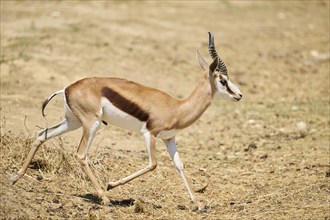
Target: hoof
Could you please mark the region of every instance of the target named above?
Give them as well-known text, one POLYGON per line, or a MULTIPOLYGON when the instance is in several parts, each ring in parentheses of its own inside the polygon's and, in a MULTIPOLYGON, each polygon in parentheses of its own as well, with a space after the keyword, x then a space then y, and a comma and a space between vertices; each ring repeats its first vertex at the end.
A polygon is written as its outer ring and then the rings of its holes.
POLYGON ((107 192, 108 191, 114 188, 111 184, 108 184, 107 188, 107 192))
POLYGON ((102 200, 102 205, 107 206, 112 206, 112 204, 110 200, 106 197, 105 196, 102 200))
POLYGON ((19 179, 20 177, 17 175, 15 175, 15 176, 9 179, 9 181, 10 185, 14 185, 19 179))
POLYGON ((107 191, 108 191, 118 186, 119 185, 118 182, 109 182, 107 187, 107 191))
POLYGON ((114 207, 116 205, 111 202, 111 201, 105 206, 114 207))
POLYGON ((205 206, 203 207, 198 207, 198 208, 197 212, 200 213, 206 213, 207 212, 207 208, 205 206))
POLYGON ((205 205, 199 202, 198 201, 197 207, 198 208, 194 210, 197 211, 199 213, 203 213, 207 212, 207 209, 205 205))

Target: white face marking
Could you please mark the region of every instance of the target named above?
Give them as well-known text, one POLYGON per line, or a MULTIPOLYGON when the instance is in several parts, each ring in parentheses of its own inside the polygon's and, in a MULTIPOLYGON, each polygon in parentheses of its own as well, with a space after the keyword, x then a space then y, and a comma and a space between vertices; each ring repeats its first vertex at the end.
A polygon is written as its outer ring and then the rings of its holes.
POLYGON ((234 99, 239 100, 241 97, 241 93, 237 86, 232 83, 228 78, 227 76, 222 75, 223 78, 221 80, 220 77, 215 77, 215 79, 214 80, 217 88, 217 92, 216 94, 219 98, 226 99, 234 99), (220 82, 222 81, 223 83, 220 82))
POLYGON ((102 120, 119 127, 123 128, 136 132, 140 132, 144 133, 146 128, 146 122, 141 121, 114 106, 107 98, 102 98, 101 100, 101 104, 103 111, 102 120))
POLYGON ((228 86, 234 93, 240 95, 238 94, 243 94, 241 92, 235 84, 234 84, 229 80, 227 81, 228 85, 228 86))

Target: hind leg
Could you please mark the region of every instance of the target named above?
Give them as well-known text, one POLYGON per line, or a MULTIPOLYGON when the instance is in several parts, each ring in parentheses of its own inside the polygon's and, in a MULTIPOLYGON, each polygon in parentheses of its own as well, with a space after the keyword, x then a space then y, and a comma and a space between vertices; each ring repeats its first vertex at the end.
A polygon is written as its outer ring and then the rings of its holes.
POLYGON ((103 205, 107 205, 111 202, 110 201, 106 195, 100 184, 95 176, 89 166, 88 159, 89 150, 96 132, 102 122, 98 119, 92 119, 90 120, 85 120, 83 123, 83 135, 77 151, 77 155, 76 156, 81 166, 88 176, 92 183, 96 189, 99 197, 101 197, 103 205))
POLYGON ((79 122, 75 119, 67 117, 65 120, 58 124, 52 127, 39 132, 37 136, 35 141, 34 141, 27 157, 24 162, 22 168, 18 171, 16 175, 10 179, 10 183, 13 185, 24 175, 30 163, 38 149, 45 141, 52 138, 65 133, 76 129, 80 127, 81 126, 79 122))

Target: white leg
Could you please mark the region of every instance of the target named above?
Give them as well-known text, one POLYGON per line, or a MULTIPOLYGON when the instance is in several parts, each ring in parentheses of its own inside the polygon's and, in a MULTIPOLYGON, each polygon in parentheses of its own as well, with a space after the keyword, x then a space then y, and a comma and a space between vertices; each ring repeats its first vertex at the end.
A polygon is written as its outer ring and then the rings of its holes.
POLYGON ((204 205, 198 201, 193 191, 189 180, 186 176, 184 172, 184 168, 183 164, 180 159, 179 154, 177 151, 175 139, 175 137, 172 138, 167 140, 163 140, 166 145, 168 151, 173 161, 175 166, 185 185, 187 189, 189 194, 192 201, 197 204, 199 210, 203 210, 204 209, 204 205))
POLYGON ((77 158, 84 171, 86 172, 92 183, 96 189, 99 196, 102 198, 102 202, 104 205, 108 205, 110 201, 105 194, 105 193, 89 166, 88 161, 88 156, 90 148, 91 145, 97 130, 99 127, 101 123, 98 119, 93 122, 90 121, 83 123, 83 135, 77 151, 77 158))
POLYGON ((38 149, 45 141, 52 138, 65 133, 76 129, 80 127, 80 123, 74 119, 70 118, 66 118, 65 120, 58 124, 50 128, 48 128, 38 133, 36 139, 33 143, 30 151, 27 157, 24 162, 24 163, 22 167, 17 173, 17 175, 16 175, 10 179, 10 181, 12 185, 16 183, 25 173, 30 163, 38 149))
POLYGON ((148 132, 145 132, 144 135, 144 139, 145 137, 147 151, 149 159, 149 164, 144 168, 131 175, 121 179, 115 182, 109 182, 108 185, 107 190, 109 190, 120 185, 122 185, 146 173, 155 169, 157 165, 157 163, 155 153, 155 137, 148 132))

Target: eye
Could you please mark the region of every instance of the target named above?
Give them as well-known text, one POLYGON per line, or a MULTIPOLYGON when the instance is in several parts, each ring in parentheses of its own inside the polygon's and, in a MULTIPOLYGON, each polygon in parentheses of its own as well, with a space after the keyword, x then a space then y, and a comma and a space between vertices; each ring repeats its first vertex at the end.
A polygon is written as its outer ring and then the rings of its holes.
POLYGON ((220 79, 220 83, 224 86, 227 86, 227 81, 223 79, 220 79))

